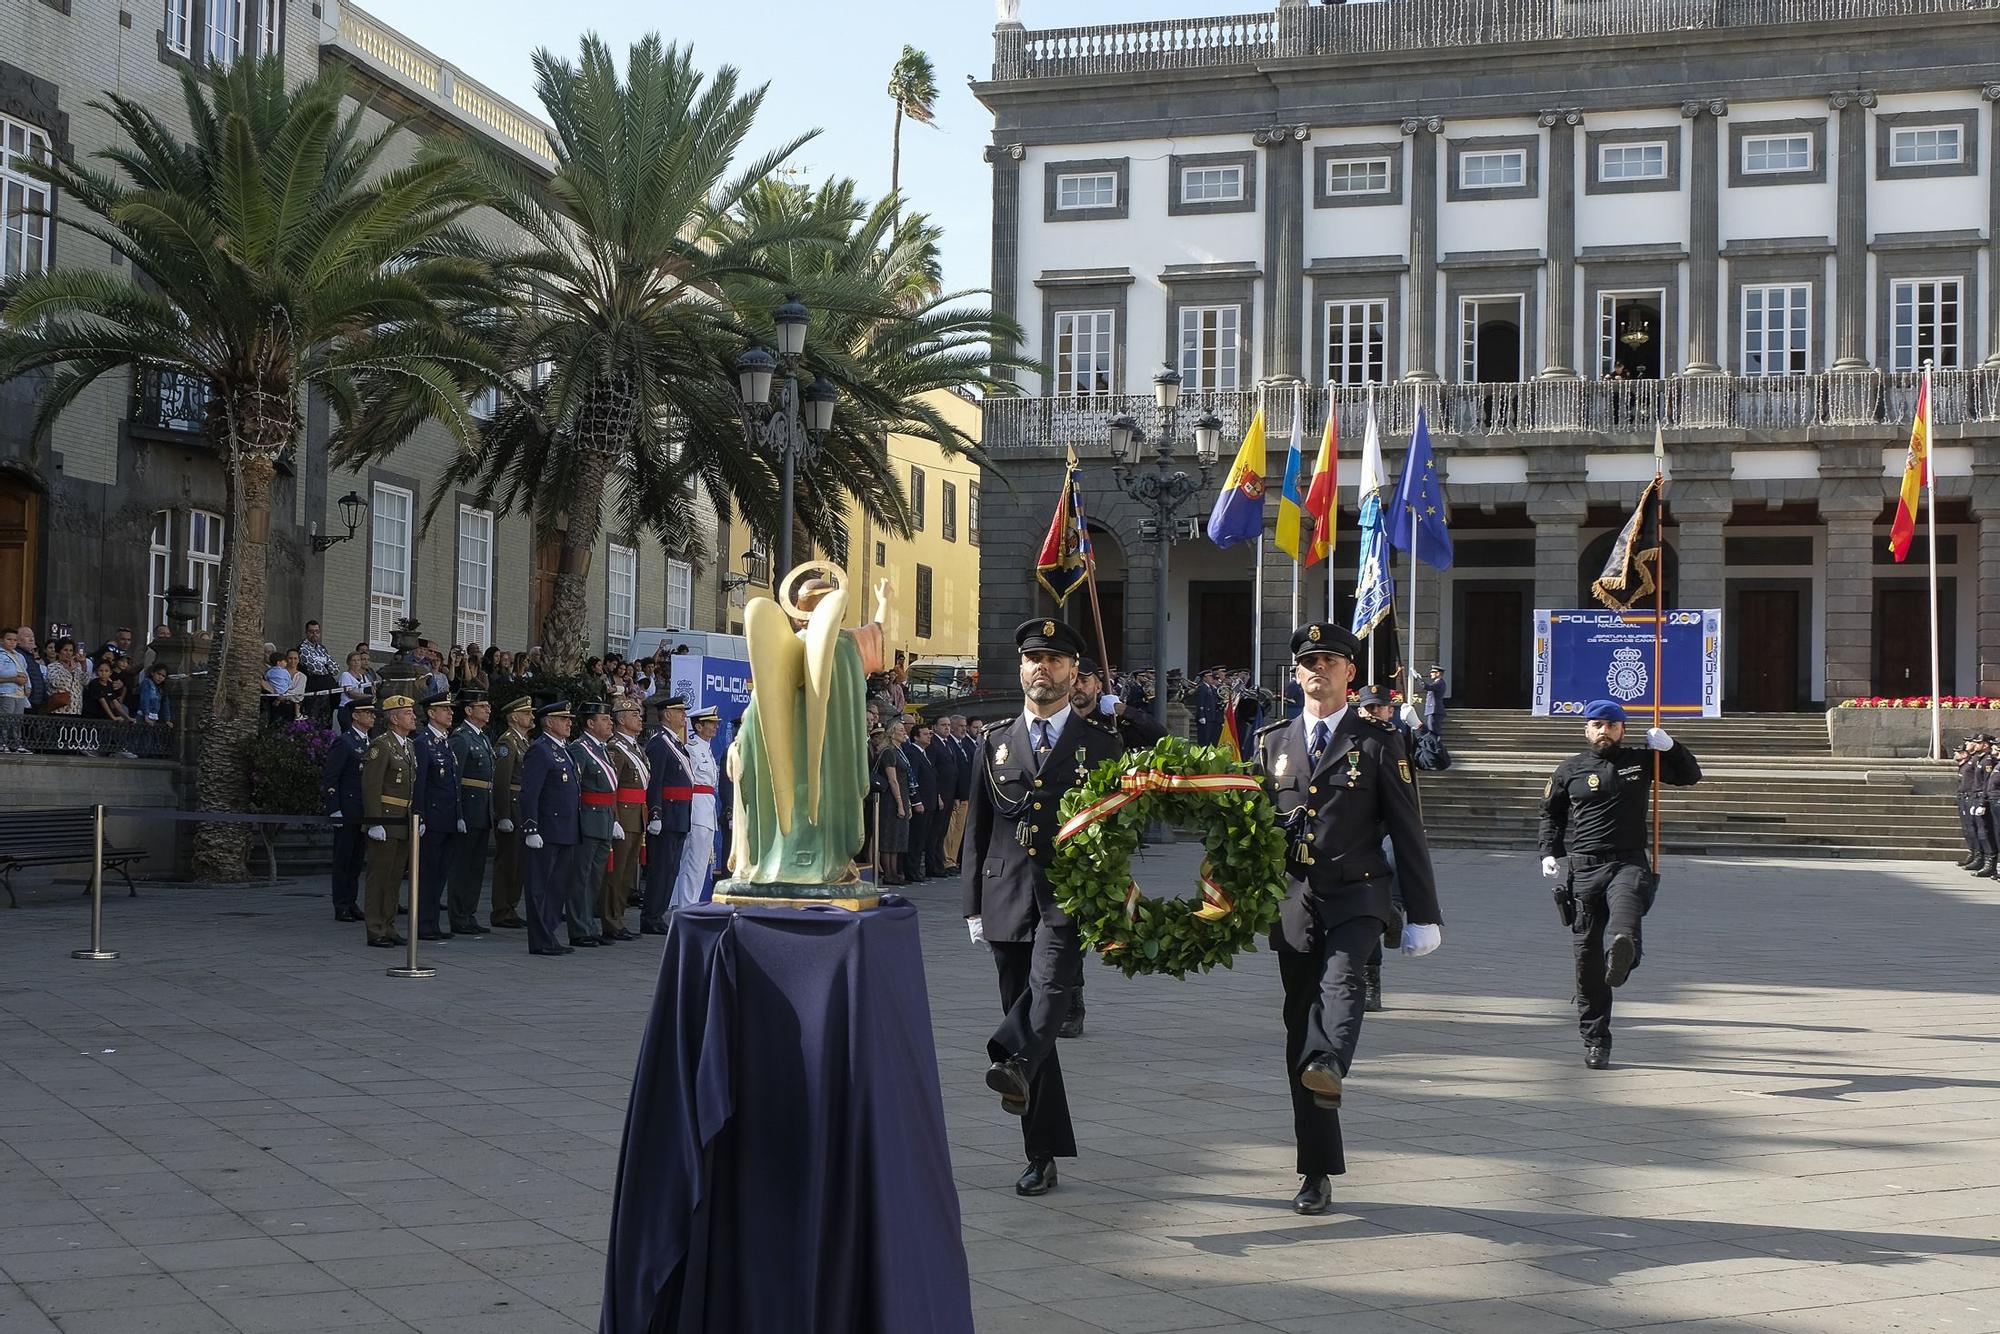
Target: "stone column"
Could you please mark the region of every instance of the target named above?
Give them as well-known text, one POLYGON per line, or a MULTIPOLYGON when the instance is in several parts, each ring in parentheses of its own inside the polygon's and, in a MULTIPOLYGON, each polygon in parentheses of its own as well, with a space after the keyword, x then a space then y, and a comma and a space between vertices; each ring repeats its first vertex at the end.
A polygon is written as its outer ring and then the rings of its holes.
MULTIPOLYGON (((2000 367, 2000 133, 1989 134, 1989 207, 1987 285, 1989 344, 1984 364, 1988 367, 2000 367)), ((2000 82, 1986 83, 1981 90, 1984 99, 1996 104, 1996 124, 2000 124, 2000 82)))
POLYGON ((993 78, 997 81, 1022 79, 1027 76, 1026 61, 1025 26, 1016 20, 1004 18, 994 29, 994 51, 993 78))
POLYGON ((1846 444, 1827 442, 1821 446, 1819 511, 1825 524, 1825 688, 1827 703, 1874 693, 1872 616, 1875 529, 1886 495, 1878 443, 1846 444))
POLYGON ((1412 117, 1401 120, 1400 131, 1410 139, 1410 162, 1408 176, 1410 220, 1409 261, 1409 298, 1405 310, 1405 381, 1433 384, 1441 379, 1437 371, 1437 258, 1439 141, 1444 126, 1440 116, 1412 117))
POLYGON ((2000 697, 2000 443, 1982 440, 1974 445, 1971 509, 1978 526, 1976 586, 1972 591, 1975 614, 1969 618, 1960 612, 1961 623, 1971 623, 1976 636, 1974 689, 1959 691, 2000 697))
POLYGON ((1867 314, 1867 191, 1869 172, 1867 149, 1867 109, 1876 105, 1876 95, 1873 90, 1837 91, 1829 95, 1829 105, 1838 115, 1839 129, 1835 282, 1836 358, 1831 368, 1834 372, 1861 371, 1869 369, 1867 314))
POLYGON ((1727 445, 1672 446, 1668 508, 1678 528, 1672 540, 1677 558, 1677 579, 1673 604, 1679 608, 1724 608, 1726 592, 1724 529, 1733 509, 1731 450, 1727 445))
POLYGON ((1720 119, 1728 115, 1728 104, 1723 98, 1684 101, 1680 111, 1690 121, 1691 149, 1689 157, 1690 207, 1687 374, 1718 374, 1723 370, 1718 360, 1720 318, 1719 167, 1720 119))
POLYGON ((1302 333, 1304 328, 1305 264, 1303 229, 1305 211, 1303 146, 1309 134, 1306 125, 1279 126, 1255 132, 1252 141, 1264 149, 1265 211, 1265 315, 1263 345, 1263 375, 1266 379, 1303 377, 1302 333))
MULTIPOLYGON (((988 147, 983 155, 993 169, 993 204, 991 246, 991 272, 992 306, 996 313, 1018 320, 1018 284, 1020 205, 1020 165, 1026 151, 1022 144, 988 147)), ((995 338, 993 350, 1002 357, 1015 352, 1013 341, 995 338)), ((1004 369, 997 373, 1009 382, 1015 379, 1014 370, 1004 369)))
POLYGON ((1575 138, 1584 116, 1574 108, 1542 111, 1537 122, 1548 130, 1547 295, 1543 325, 1545 343, 1541 378, 1573 378, 1577 373, 1570 362, 1574 352, 1576 324, 1575 284, 1576 264, 1575 217, 1575 138))
POLYGON ((1579 588, 1580 529, 1588 513, 1582 452, 1569 450, 1535 450, 1529 456, 1526 510, 1535 527, 1534 608, 1556 610, 1574 606, 1579 588))

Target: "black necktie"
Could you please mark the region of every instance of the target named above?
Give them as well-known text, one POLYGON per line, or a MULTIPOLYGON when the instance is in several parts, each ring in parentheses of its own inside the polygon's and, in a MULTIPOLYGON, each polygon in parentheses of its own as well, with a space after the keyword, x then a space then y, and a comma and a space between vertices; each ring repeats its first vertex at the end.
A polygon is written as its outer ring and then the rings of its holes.
POLYGON ((1053 747, 1049 734, 1050 726, 1046 719, 1036 719, 1033 728, 1033 745, 1038 760, 1046 756, 1053 747))
POLYGON ((1315 723, 1309 748, 1309 763, 1312 768, 1316 769, 1327 748, 1329 741, 1329 725, 1323 720, 1315 723))

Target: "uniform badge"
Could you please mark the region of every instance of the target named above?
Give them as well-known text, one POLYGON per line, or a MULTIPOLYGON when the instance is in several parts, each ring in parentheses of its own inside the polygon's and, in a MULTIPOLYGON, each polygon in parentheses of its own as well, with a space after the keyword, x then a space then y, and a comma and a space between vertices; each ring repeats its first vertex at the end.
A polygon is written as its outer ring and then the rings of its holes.
POLYGON ((1413 781, 1408 759, 1398 759, 1398 768, 1399 774, 1403 782, 1408 783, 1413 781))
POLYGON ((1272 776, 1277 777, 1283 777, 1289 769, 1289 753, 1281 752, 1276 758, 1272 766, 1272 776))
POLYGON ((1595 773, 1588 775, 1587 782, 1588 788, 1594 791, 1598 789, 1600 785, 1600 776, 1595 773))
POLYGON ((503 758, 507 756, 509 752, 504 744, 496 748, 497 755, 503 758))
POLYGON ((994 763, 1004 766, 1007 762, 1010 752, 1008 744, 1004 742, 997 744, 994 754, 994 763))
POLYGON ((1349 770, 1347 776, 1347 785, 1351 788, 1355 786, 1358 781, 1360 762, 1360 751, 1350 751, 1347 756, 1349 763, 1349 770))
POLYGON ((1310 642, 1317 643, 1321 637, 1321 631, 1317 624, 1308 627, 1307 637, 1310 642))
POLYGON ((1044 637, 1052 637, 1055 633, 1056 626, 1054 621, 1050 620, 1044 622, 1042 629, 1042 633, 1044 637))
POLYGON ((1075 771, 1076 781, 1081 784, 1087 782, 1089 773, 1086 757, 1086 750, 1082 747, 1078 747, 1075 753, 1076 766, 1075 771))

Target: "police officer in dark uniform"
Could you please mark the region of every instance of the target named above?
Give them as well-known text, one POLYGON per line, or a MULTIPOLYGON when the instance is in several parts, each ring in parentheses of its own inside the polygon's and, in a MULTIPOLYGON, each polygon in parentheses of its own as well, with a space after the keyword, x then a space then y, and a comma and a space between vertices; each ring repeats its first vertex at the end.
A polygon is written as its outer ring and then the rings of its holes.
POLYGON ((574 951, 556 939, 573 874, 579 838, 580 785, 574 764, 566 745, 573 718, 568 701, 554 701, 536 710, 541 729, 521 763, 519 805, 521 881, 527 905, 530 954, 563 955, 574 951))
POLYGON ((661 722, 646 743, 645 752, 650 771, 646 794, 649 844, 644 872, 641 911, 641 934, 666 935, 673 891, 691 825, 693 789, 686 739, 686 701, 681 695, 657 696, 650 702, 661 722))
POLYGON ((484 882, 494 819, 496 758, 494 748, 485 730, 491 718, 491 705, 483 691, 467 688, 458 693, 461 718, 448 740, 459 775, 458 829, 453 841, 448 889, 448 916, 452 934, 471 937, 491 933, 476 920, 484 882))
POLYGON ((1951 756, 1957 773, 1957 802, 1962 834, 1967 846, 1967 855, 1956 864, 1961 869, 1976 873, 1981 868, 1984 861, 1982 825, 1974 813, 1980 802, 1975 752, 1980 742, 1979 733, 1966 736, 1951 756))
POLYGON ((2000 879, 2000 752, 1996 752, 1996 738, 1991 734, 1981 734, 1977 773, 1978 781, 1974 812, 1975 824, 1983 839, 1983 859, 1971 870, 1974 877, 2000 879))
POLYGON ((1117 736, 1083 720, 1071 706, 1075 669, 1084 647, 1076 631, 1055 618, 1034 618, 1018 626, 1015 636, 1026 703, 1022 714, 987 730, 974 761, 978 767, 967 818, 961 865, 966 873, 964 909, 973 942, 988 942, 994 955, 1005 1018, 988 1043, 987 1086, 1001 1096, 1003 1111, 1022 1117, 1028 1167, 1015 1185, 1020 1195, 1042 1195, 1057 1184, 1055 1157, 1075 1157, 1076 1147, 1055 1044, 1082 964, 1077 926, 1056 903, 1047 878, 1062 797, 1102 761, 1118 757, 1124 749, 1117 736))
POLYGON ((1282 979, 1298 1172, 1304 1180, 1292 1203, 1299 1214, 1321 1214, 1330 1206, 1330 1177, 1346 1171, 1338 1114, 1364 1014, 1366 962, 1393 914, 1390 865, 1382 847, 1385 832, 1394 851, 1408 917, 1399 945, 1406 954, 1428 954, 1441 943, 1441 913, 1410 760, 1396 731, 1347 705, 1359 647, 1354 637, 1338 625, 1312 622, 1292 636, 1293 674, 1305 700, 1300 714, 1257 732, 1253 754, 1286 833, 1289 892, 1271 936, 1282 979))
POLYGON ((1648 730, 1645 747, 1622 745, 1628 715, 1617 701, 1602 699, 1587 703, 1583 715, 1589 748, 1559 765, 1544 791, 1539 841, 1544 876, 1556 876, 1559 858, 1568 857, 1568 872, 1557 894, 1558 908, 1573 932, 1579 1018, 1587 1068, 1604 1069, 1610 1064, 1612 991, 1623 984, 1641 958, 1640 923, 1657 893, 1658 873, 1649 856, 1649 812, 1654 769, 1651 751, 1660 753, 1660 780, 1678 787, 1696 784, 1702 775, 1694 756, 1657 727, 1648 730))
POLYGON ((1212 745, 1219 743, 1222 729, 1222 699, 1214 682, 1222 669, 1211 667, 1202 672, 1190 702, 1193 719, 1193 739, 1197 744, 1212 745))
POLYGON ((361 765, 368 749, 377 708, 371 697, 350 701, 344 699, 339 707, 340 732, 330 747, 322 774, 323 814, 336 822, 331 886, 335 922, 348 923, 366 920, 357 902, 366 849, 361 765))
POLYGON ((453 708, 449 689, 424 696, 419 705, 428 722, 413 739, 419 766, 423 773, 422 799, 418 808, 423 829, 420 841, 420 901, 412 907, 412 926, 423 941, 446 941, 453 937, 440 927, 440 913, 451 866, 451 851, 458 832, 460 786, 457 762, 449 740, 453 708))
POLYGON ((1072 705, 1086 720, 1119 736, 1128 750, 1147 748, 1166 738, 1166 729, 1148 713, 1133 707, 1118 695, 1107 693, 1104 673, 1093 659, 1084 656, 1079 662, 1076 687, 1072 697, 1072 705))

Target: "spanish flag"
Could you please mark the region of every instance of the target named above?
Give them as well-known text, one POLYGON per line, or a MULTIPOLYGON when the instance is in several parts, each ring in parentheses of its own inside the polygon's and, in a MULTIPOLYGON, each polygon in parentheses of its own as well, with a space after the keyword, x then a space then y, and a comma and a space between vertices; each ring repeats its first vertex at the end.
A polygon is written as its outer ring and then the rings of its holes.
POLYGON ((1313 535, 1304 564, 1311 565, 1328 558, 1333 550, 1337 512, 1337 456, 1338 448, 1337 425, 1337 404, 1330 400, 1313 476, 1305 501, 1305 512, 1314 522, 1313 535))
POLYGON ((1895 561, 1900 563, 1906 559, 1914 536, 1921 492, 1931 481, 1931 442, 1930 375, 1927 367, 1922 379, 1906 459, 1906 466, 1890 536, 1890 550, 1895 561))
POLYGON ((1038 556, 1036 576, 1060 607, 1077 587, 1084 583, 1090 571, 1092 552, 1082 501, 1079 462, 1072 446, 1068 453, 1065 477, 1050 526, 1038 556))
POLYGON ((1242 758, 1241 738, 1238 733, 1236 719, 1236 696, 1233 692, 1225 696, 1222 707, 1223 724, 1218 744, 1233 759, 1240 762, 1242 758))
POLYGON ((1264 475, 1267 459, 1266 431, 1263 413, 1259 408, 1221 487, 1207 524, 1208 537, 1219 549, 1259 536, 1263 526, 1264 475))

